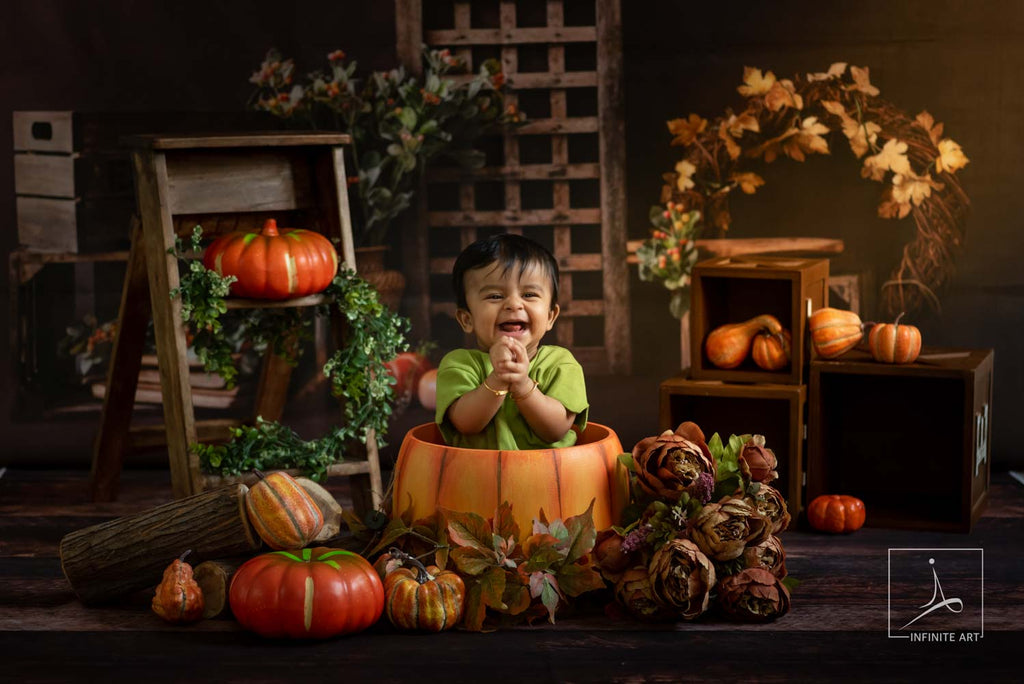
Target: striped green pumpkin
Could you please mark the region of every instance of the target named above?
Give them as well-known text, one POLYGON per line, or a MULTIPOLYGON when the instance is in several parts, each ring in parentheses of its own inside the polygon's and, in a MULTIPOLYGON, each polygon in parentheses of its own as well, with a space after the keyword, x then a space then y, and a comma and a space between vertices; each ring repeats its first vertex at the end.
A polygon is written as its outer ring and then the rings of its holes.
POLYGON ((260 480, 247 493, 245 503, 250 522, 267 545, 276 550, 297 549, 304 547, 318 535, 324 524, 323 514, 317 504, 294 478, 283 472, 274 472, 264 475, 257 470, 260 480))

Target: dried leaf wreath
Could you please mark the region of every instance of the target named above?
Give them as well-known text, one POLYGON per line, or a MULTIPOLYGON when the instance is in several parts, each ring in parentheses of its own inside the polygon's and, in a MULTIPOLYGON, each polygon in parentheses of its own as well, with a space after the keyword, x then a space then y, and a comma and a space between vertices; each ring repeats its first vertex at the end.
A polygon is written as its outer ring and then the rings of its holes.
POLYGON ((770 163, 781 156, 802 162, 807 155, 831 153, 825 135, 834 129, 843 131, 855 156, 862 160, 861 177, 885 184, 878 209, 879 217, 898 219, 911 215, 917 227, 915 239, 904 247, 901 262, 882 287, 883 307, 889 315, 939 307, 938 292, 950 281, 954 268, 954 256, 963 244, 969 201, 954 173, 969 162, 958 143, 943 136, 943 127, 926 110, 913 118, 879 96, 879 90, 869 82, 869 69, 835 62, 825 73, 810 73, 792 80, 778 78, 770 71, 746 67, 739 93, 746 97, 746 108, 737 114, 730 111, 710 121, 694 114, 667 122, 673 145, 683 147, 683 155, 673 171, 665 174, 660 201, 670 209, 664 215, 698 212, 706 230, 713 227, 721 237, 731 224, 728 200, 734 188, 751 195, 766 181, 747 167, 753 159, 770 163))

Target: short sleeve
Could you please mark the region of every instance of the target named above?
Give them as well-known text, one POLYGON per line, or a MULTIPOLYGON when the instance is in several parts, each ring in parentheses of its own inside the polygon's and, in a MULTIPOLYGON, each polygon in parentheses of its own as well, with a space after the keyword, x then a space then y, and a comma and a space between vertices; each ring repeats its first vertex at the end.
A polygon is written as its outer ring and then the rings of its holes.
POLYGON ((435 419, 447 443, 451 444, 457 432, 453 425, 446 418, 447 410, 458 398, 477 387, 490 371, 481 357, 472 350, 458 349, 445 355, 439 365, 436 383, 436 400, 435 419))
POLYGON ((537 377, 541 389, 546 395, 560 401, 568 411, 577 414, 574 423, 582 431, 587 425, 589 407, 586 392, 583 368, 567 349, 559 347, 550 347, 551 351, 537 377))

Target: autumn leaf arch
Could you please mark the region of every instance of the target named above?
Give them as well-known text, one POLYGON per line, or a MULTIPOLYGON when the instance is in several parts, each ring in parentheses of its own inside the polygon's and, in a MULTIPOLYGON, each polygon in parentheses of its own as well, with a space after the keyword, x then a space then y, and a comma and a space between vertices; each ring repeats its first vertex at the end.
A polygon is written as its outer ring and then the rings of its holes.
POLYGON ((672 172, 666 173, 660 201, 670 207, 665 216, 700 210, 705 230, 713 229, 722 237, 730 227, 729 196, 736 189, 751 195, 766 181, 748 168, 752 161, 761 159, 769 163, 782 156, 801 162, 809 155, 830 153, 825 133, 841 130, 856 158, 861 160, 861 177, 884 184, 878 209, 879 217, 897 219, 912 216, 916 226, 916 237, 904 246, 901 262, 882 286, 882 305, 888 315, 939 308, 938 294, 948 283, 954 271, 954 257, 963 245, 969 201, 955 173, 969 162, 957 142, 943 136, 943 127, 927 111, 912 117, 878 96, 880 91, 870 83, 869 70, 836 62, 825 72, 796 76, 794 80, 776 78, 774 74, 746 66, 738 92, 746 98, 745 110, 708 120, 694 114, 667 122, 673 145, 681 146, 684 154, 672 172))

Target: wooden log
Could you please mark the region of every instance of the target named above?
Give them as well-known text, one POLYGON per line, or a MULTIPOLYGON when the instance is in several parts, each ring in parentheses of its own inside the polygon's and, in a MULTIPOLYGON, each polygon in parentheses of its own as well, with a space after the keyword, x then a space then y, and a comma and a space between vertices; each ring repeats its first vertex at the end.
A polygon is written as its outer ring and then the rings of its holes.
POLYGON ((141 513, 107 522, 70 533, 61 540, 59 551, 63 573, 82 603, 89 605, 105 602, 158 583, 166 566, 187 549, 192 549, 191 559, 195 562, 241 555, 259 549, 261 542, 249 523, 244 504, 248 486, 237 484, 233 486, 205 492, 157 507, 141 513))

